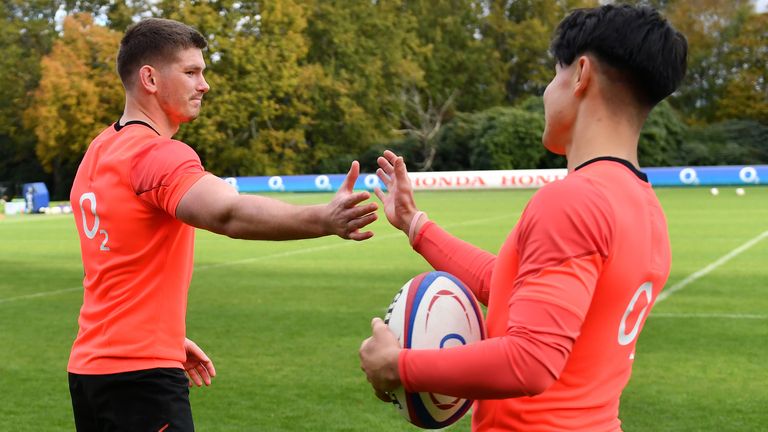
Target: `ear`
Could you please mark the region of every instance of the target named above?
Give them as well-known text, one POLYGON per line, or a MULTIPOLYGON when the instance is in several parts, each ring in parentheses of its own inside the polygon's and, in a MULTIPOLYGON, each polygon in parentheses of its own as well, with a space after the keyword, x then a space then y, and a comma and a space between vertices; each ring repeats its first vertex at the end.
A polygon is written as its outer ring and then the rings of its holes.
POLYGON ((592 81, 594 70, 594 65, 592 59, 588 56, 582 54, 577 60, 575 75, 575 80, 573 90, 575 96, 581 96, 585 95, 588 88, 592 81))
POLYGON ((158 72, 155 68, 149 65, 145 65, 140 68, 139 73, 139 82, 142 88, 148 93, 153 94, 157 91, 157 76, 158 72))

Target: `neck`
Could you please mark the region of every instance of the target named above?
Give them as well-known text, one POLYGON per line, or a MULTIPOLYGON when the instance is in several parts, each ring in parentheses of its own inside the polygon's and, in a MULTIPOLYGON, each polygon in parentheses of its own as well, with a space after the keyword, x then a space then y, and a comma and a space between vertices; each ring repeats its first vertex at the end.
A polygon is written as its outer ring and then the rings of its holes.
POLYGON ((156 103, 149 102, 142 103, 134 98, 127 94, 124 112, 119 121, 120 124, 124 124, 130 121, 142 121, 150 125, 162 136, 170 138, 178 131, 180 124, 171 120, 156 103))
POLYGON ((640 131, 636 123, 624 117, 615 115, 603 107, 585 106, 582 115, 577 116, 573 129, 572 141, 566 147, 567 168, 570 173, 583 163, 595 158, 603 156, 610 156, 626 160, 639 169, 637 149, 640 131))

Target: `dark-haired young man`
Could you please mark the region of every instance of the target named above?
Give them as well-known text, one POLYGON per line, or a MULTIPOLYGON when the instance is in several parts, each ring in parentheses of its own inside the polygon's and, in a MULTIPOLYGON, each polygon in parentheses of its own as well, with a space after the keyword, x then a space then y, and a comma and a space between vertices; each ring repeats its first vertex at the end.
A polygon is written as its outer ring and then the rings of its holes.
POLYGON ((665 216, 646 176, 638 169, 637 146, 641 128, 651 108, 677 88, 686 70, 687 41, 655 11, 646 7, 608 6, 572 12, 558 27, 552 45, 557 72, 544 94, 546 125, 542 143, 552 152, 566 155, 569 174, 564 180, 545 186, 534 195, 496 257, 449 235, 417 210, 403 159, 388 151, 379 160, 379 176, 389 189, 387 195, 377 190, 389 222, 408 234, 413 248, 435 268, 456 274, 487 307, 488 340, 471 345, 440 350, 403 350, 380 318, 372 321, 372 335, 360 348, 361 366, 380 398, 388 399, 386 393, 401 384, 410 392, 425 391, 476 399, 472 424, 475 431, 619 431, 619 398, 630 376, 636 341, 653 302, 668 278, 671 256, 665 216))
POLYGON ((209 87, 203 76, 205 65, 201 50, 207 46, 203 35, 176 20, 146 19, 129 28, 122 39, 116 65, 127 95, 123 116, 93 139, 80 165, 70 195, 75 215, 85 273, 83 305, 79 317, 79 330, 67 365, 76 426, 79 431, 193 431, 187 386, 209 384, 215 372, 212 362, 196 344, 186 338, 185 323, 187 295, 193 267, 194 226, 239 239, 284 240, 336 235, 346 239, 365 240, 373 235, 359 230, 375 220, 376 203, 361 204, 370 197, 367 192, 353 193, 353 185, 359 173, 359 165, 354 162, 341 189, 327 205, 297 206, 264 197, 239 195, 229 184, 204 170, 196 153, 187 144, 171 139, 181 124, 196 118, 209 87))

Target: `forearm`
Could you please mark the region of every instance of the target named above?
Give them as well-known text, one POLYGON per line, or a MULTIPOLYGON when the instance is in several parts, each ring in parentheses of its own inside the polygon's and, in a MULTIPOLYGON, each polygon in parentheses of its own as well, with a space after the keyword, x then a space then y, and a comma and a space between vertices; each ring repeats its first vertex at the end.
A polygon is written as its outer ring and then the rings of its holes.
POLYGON ((438 350, 402 350, 399 359, 400 378, 406 390, 414 392, 427 391, 442 394, 473 399, 494 399, 536 395, 542 392, 557 380, 564 367, 580 328, 581 320, 577 315, 556 306, 545 306, 533 301, 522 301, 515 309, 522 312, 519 322, 529 322, 524 325, 512 325, 505 336, 485 340, 469 345, 438 350))
POLYGON ((239 195, 237 200, 232 206, 230 214, 223 221, 221 233, 233 238, 255 240, 287 240, 313 238, 333 234, 328 225, 328 210, 326 205, 309 205, 299 206, 263 196, 251 195, 239 195))
POLYGON ((496 256, 449 234, 433 222, 428 222, 418 231, 413 245, 414 249, 420 254, 437 270, 445 271, 457 277, 469 287, 481 303, 487 304, 490 286, 490 281, 495 263, 496 256))
POLYGON ((319 205, 299 206, 268 197, 257 195, 242 195, 217 177, 208 174, 193 185, 180 201, 176 211, 176 217, 190 225, 234 238, 256 240, 286 240, 317 237, 333 233, 329 221, 330 211, 327 205, 319 205))

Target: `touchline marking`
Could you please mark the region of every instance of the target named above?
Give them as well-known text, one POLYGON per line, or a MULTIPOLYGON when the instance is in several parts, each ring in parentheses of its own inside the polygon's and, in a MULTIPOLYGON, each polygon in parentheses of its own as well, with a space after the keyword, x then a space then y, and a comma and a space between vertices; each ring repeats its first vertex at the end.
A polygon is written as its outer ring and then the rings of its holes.
POLYGON ((649 318, 704 318, 727 319, 741 319, 764 320, 768 320, 768 315, 745 314, 731 313, 658 313, 652 312, 649 318))
MULTIPOLYGON (((358 243, 351 240, 337 243, 309 248, 297 249, 264 256, 245 259, 214 264, 195 266, 194 271, 202 271, 212 269, 251 263, 271 259, 310 253, 341 247, 349 246, 358 243)), ((6 298, 0 298, 0 304, 21 300, 44 297, 81 290, 84 288, 78 287, 42 292, 6 298)), ((480 224, 508 218, 508 214, 507 215, 485 218, 462 222, 444 226, 448 228, 480 224)), ((376 237, 367 241, 376 240, 384 240, 404 236, 398 232, 382 236, 376 237)))
POLYGON ((51 291, 48 291, 24 295, 0 299, 0 304, 13 301, 20 300, 42 297, 63 293, 70 292, 84 289, 81 287, 74 288, 70 288, 51 291))
POLYGON ((765 231, 748 241, 724 255, 714 262, 699 270, 693 273, 681 281, 669 288, 662 291, 657 298, 655 303, 658 303, 666 299, 672 294, 681 290, 695 281, 711 272, 743 252, 750 248, 763 239, 768 236, 768 231, 765 231))

